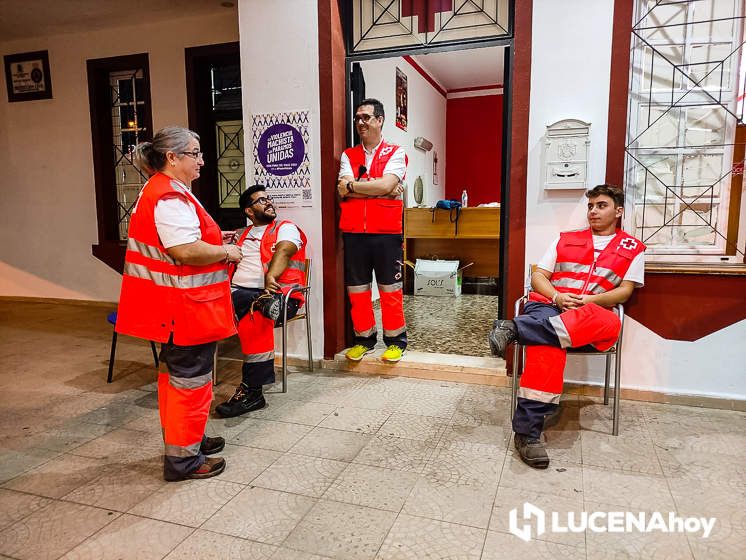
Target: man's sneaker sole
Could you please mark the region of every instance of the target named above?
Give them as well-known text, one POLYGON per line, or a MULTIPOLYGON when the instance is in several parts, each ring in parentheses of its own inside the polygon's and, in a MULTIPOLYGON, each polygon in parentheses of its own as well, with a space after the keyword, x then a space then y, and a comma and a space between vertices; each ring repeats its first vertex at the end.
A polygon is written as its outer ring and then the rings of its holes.
POLYGON ((374 350, 375 349, 370 349, 368 350, 358 357, 351 357, 346 354, 345 353, 345 358, 350 361, 357 362, 361 361, 364 356, 369 354, 373 352, 374 350))

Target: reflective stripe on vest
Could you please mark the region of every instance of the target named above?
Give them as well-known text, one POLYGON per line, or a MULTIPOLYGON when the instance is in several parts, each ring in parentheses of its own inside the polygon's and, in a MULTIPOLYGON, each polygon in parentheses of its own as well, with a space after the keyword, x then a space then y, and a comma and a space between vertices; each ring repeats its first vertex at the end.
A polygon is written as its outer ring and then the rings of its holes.
POLYGON ((176 261, 168 254, 163 252, 157 247, 147 244, 132 237, 129 237, 127 244, 127 250, 138 253, 148 258, 161 261, 169 264, 176 265, 176 261))
POLYGON ((124 274, 134 277, 149 280, 159 286, 175 288, 194 288, 206 286, 226 281, 228 278, 228 274, 226 270, 221 270, 210 272, 186 276, 174 275, 150 270, 146 266, 125 261, 124 274))

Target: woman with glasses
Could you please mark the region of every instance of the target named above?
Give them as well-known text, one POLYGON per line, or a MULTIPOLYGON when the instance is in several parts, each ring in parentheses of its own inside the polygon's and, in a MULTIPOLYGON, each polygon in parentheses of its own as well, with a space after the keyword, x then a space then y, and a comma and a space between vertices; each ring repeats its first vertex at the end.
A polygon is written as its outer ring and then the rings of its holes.
POLYGON ((223 458, 205 456, 220 452, 226 443, 222 437, 207 438, 204 433, 212 397, 212 370, 216 341, 236 334, 227 271, 228 264, 241 261, 241 251, 236 245, 224 245, 221 230, 191 192, 191 182, 199 176, 203 161, 197 133, 182 127, 166 127, 157 132, 152 142, 139 143, 134 152, 134 163, 150 177, 142 189, 131 216, 116 329, 117 332, 163 343, 160 358, 168 370, 158 375, 158 392, 160 416, 165 446, 164 477, 167 481, 211 477, 221 473, 226 466, 223 458))

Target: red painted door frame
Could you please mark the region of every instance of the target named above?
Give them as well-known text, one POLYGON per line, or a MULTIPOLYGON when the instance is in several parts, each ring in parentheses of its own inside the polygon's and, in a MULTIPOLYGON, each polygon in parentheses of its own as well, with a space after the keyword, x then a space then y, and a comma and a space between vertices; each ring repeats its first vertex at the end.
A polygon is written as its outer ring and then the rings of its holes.
MULTIPOLYGON (((324 357, 330 359, 344 346, 346 309, 341 238, 337 228, 338 214, 336 183, 340 155, 345 146, 346 99, 345 53, 343 29, 338 0, 318 0, 319 78, 320 106, 319 120, 321 161, 322 203, 323 305, 324 313, 324 357)), ((512 302, 522 294, 525 265, 525 239, 526 191, 531 60, 532 0, 515 1, 512 78, 510 103, 512 108, 510 131, 511 145, 508 191, 508 223, 505 255, 510 263, 504 280, 507 301, 504 307, 508 315, 512 314, 512 302)))

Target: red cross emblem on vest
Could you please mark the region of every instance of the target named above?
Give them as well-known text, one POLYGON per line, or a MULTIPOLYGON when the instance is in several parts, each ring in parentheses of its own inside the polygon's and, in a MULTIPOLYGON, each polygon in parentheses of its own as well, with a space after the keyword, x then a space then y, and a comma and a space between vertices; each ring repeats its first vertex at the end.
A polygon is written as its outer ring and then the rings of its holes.
POLYGON ((636 240, 634 238, 628 237, 620 241, 620 246, 625 249, 629 250, 633 250, 637 248, 638 244, 636 240))
POLYGON ((381 157, 386 155, 393 151, 394 148, 390 146, 388 146, 383 148, 382 148, 379 155, 381 156, 381 157))

